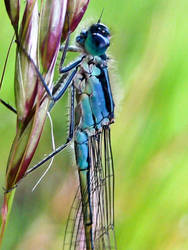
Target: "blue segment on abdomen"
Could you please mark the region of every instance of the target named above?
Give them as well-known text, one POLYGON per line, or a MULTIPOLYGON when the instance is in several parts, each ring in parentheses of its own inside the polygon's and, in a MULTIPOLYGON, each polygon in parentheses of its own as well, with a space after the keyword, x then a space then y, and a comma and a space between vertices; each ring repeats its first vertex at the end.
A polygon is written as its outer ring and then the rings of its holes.
POLYGON ((75 146, 76 160, 78 168, 81 170, 87 169, 89 166, 89 157, 88 140, 88 135, 85 133, 79 130, 76 132, 75 139, 75 146))

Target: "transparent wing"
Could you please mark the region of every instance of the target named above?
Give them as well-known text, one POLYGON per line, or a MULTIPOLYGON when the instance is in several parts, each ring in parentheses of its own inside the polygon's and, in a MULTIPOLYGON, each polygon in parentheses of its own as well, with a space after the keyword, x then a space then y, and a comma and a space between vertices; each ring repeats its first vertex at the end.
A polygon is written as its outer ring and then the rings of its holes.
POLYGON ((92 179, 95 180, 91 182, 93 193, 92 191, 93 213, 93 233, 94 243, 95 249, 116 249, 116 244, 114 230, 114 172, 112 152, 111 147, 110 132, 110 128, 106 127, 101 134, 91 138, 92 142, 92 156, 93 164, 91 164, 93 169, 92 174, 94 175, 92 179))
MULTIPOLYGON (((114 175, 113 160, 111 146, 110 135, 110 131, 109 127, 106 127, 101 134, 98 134, 89 138, 89 149, 91 166, 90 167, 90 187, 89 189, 91 193, 90 195, 92 210, 92 227, 93 241, 94 249, 117 249, 116 244, 114 230, 114 175)), ((81 197, 79 189, 78 189, 70 211, 65 233, 64 245, 64 249, 86 249, 85 240, 85 232, 83 220, 82 207, 81 197)))
POLYGON ((81 197, 80 193, 80 189, 78 188, 72 205, 70 210, 67 222, 65 231, 65 235, 63 245, 63 249, 66 250, 71 249, 69 250, 78 249, 86 249, 85 242, 85 234, 83 221, 82 208, 81 197))

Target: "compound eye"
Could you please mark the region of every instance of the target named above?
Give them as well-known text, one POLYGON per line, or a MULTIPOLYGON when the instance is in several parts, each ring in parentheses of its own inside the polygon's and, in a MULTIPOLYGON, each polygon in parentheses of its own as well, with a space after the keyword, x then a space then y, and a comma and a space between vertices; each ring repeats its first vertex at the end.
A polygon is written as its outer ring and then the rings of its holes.
POLYGON ((98 24, 97 31, 97 32, 106 37, 110 37, 110 33, 108 28, 105 26, 101 24, 99 26, 98 24))
POLYGON ((106 36, 106 37, 110 35, 104 30, 101 30, 102 35, 106 36))
POLYGON ((110 44, 109 40, 107 39, 103 36, 99 34, 94 34, 92 35, 93 41, 94 42, 96 47, 101 48, 107 48, 110 44))

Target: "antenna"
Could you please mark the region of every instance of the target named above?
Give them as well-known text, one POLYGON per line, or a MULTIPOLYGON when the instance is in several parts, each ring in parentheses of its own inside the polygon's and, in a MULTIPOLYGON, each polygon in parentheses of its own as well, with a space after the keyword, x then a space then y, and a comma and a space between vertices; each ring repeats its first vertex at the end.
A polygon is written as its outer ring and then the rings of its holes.
POLYGON ((104 8, 103 8, 100 16, 97 23, 98 25, 101 21, 101 20, 104 10, 104 8))

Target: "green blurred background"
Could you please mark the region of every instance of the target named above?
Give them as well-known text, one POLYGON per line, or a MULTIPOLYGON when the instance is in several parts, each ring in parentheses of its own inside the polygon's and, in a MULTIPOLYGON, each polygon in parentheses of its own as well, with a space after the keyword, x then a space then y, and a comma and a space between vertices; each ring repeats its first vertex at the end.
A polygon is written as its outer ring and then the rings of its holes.
MULTIPOLYGON (((87 23, 96 22, 104 6, 104 12, 102 20, 110 29, 112 34, 110 55, 114 60, 112 67, 112 81, 116 103, 116 121, 112 128, 112 140, 116 175, 115 196, 115 221, 118 249, 135 250, 181 250, 188 249, 188 17, 187 13, 188 7, 188 0, 136 0, 132 1, 114 0, 92 0, 80 26, 84 27, 87 23)), ((62 248, 65 223, 77 184, 77 176, 72 147, 57 156, 51 169, 34 193, 30 191, 45 168, 40 170, 23 180, 17 190, 10 220, 6 231, 3 250, 23 250, 27 249, 52 250, 58 250, 62 248)), ((4 180, 6 164, 11 144, 15 134, 15 115, 0 106, 0 143, 1 149, 0 154, 1 164, 0 187, 4 187, 4 180)), ((64 142, 67 132, 67 95, 53 110, 56 144, 59 145, 64 142)), ((13 32, 2 1, 0 5, 0 22, 1 26, 0 41, 0 73, 13 32)), ((2 89, 0 96, 14 106, 13 82, 14 76, 14 58, 15 48, 12 48, 2 89)), ((43 135, 33 163, 37 162, 51 151, 49 123, 47 120, 43 135)), ((0 199, 2 204, 3 192, 1 188, 0 199)))

